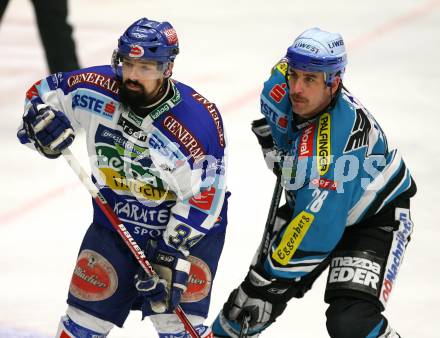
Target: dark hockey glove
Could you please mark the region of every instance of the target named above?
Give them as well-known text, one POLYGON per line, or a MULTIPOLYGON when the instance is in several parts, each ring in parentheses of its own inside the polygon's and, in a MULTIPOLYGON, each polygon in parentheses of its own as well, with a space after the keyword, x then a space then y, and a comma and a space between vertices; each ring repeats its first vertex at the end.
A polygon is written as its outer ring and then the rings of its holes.
POLYGON ((263 150, 268 149, 272 149, 274 146, 274 144, 272 136, 271 129, 266 120, 266 118, 260 118, 262 119, 252 121, 251 125, 251 129, 256 136, 259 143, 263 150))
POLYGON ((270 126, 268 124, 265 118, 260 119, 252 121, 251 128, 252 132, 256 135, 258 141, 262 149, 263 155, 267 166, 271 170, 278 176, 280 165, 281 157, 274 144, 270 126))
POLYGON ((148 277, 144 270, 140 269, 139 273, 135 277, 135 285, 140 294, 145 297, 142 309, 144 313, 152 314, 153 313, 162 313, 166 311, 172 312, 180 302, 182 294, 186 291, 191 264, 184 258, 183 254, 166 244, 162 239, 157 242, 150 240, 147 245, 146 254, 147 258, 160 278, 148 277))
POLYGON ((284 310, 287 304, 284 296, 288 289, 288 284, 269 279, 252 269, 251 269, 243 283, 231 293, 222 310, 214 322, 212 328, 215 336, 224 337, 237 337, 244 332, 248 337, 256 336, 276 320, 276 319, 284 310))
POLYGON ((23 117, 23 127, 18 131, 17 136, 22 144, 24 144, 32 142, 39 152, 46 157, 51 159, 59 157, 64 149, 70 146, 75 138, 75 134, 71 123, 63 112, 54 110, 49 106, 45 104, 33 104, 23 117))

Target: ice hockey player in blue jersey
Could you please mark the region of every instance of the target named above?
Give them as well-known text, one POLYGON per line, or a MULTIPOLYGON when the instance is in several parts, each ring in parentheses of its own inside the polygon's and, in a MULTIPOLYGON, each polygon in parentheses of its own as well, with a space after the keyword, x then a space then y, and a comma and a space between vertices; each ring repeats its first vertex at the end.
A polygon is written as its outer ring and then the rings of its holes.
POLYGON ((126 245, 98 206, 93 204, 94 216, 81 245, 69 288, 67 313, 61 319, 56 337, 72 337, 93 338, 106 337, 114 325, 122 327, 131 310, 142 310, 142 318, 149 316, 160 337, 189 337, 173 310, 179 304, 201 337, 212 337, 209 327, 202 325, 208 313, 212 285, 223 245, 227 221, 226 160, 226 139, 221 116, 215 105, 192 88, 171 78, 174 62, 179 50, 178 37, 171 24, 142 18, 131 25, 118 40, 118 47, 113 53, 112 64, 52 75, 34 84, 26 95, 23 123, 18 133, 20 141, 31 146, 48 158, 56 158, 73 142, 77 129, 85 130, 93 180, 137 243, 145 250, 147 257, 160 277, 159 281, 147 277, 126 245))
MULTIPOLYGON (((393 288, 413 227, 410 217, 410 199, 416 192, 416 186, 399 153, 389 149, 384 133, 373 117, 343 85, 342 81, 347 61, 346 51, 341 35, 312 28, 302 33, 288 49, 285 58, 275 65, 261 95, 261 108, 264 118, 253 122, 252 129, 258 139, 270 169, 281 176, 281 184, 284 189, 287 203, 278 209, 276 220, 267 233, 270 237, 260 245, 246 277, 239 287, 233 291, 212 326, 215 337, 256 337, 282 314, 290 299, 302 297, 327 267, 329 268, 325 297, 329 306, 326 312, 328 335, 334 338, 395 338, 400 337, 390 326, 383 314, 393 288)), ((291 337, 301 336, 300 332, 285 332, 291 337)))

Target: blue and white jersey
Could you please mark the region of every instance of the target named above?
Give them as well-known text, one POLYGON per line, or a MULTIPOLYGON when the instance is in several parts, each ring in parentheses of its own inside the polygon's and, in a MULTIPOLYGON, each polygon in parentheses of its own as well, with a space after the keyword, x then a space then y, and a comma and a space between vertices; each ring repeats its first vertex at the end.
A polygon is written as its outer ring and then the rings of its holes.
POLYGON ((389 150, 384 133, 373 117, 347 89, 343 88, 328 109, 317 116, 300 124, 296 123, 292 113, 286 80, 287 63, 282 59, 273 69, 271 76, 265 83, 261 98, 261 110, 270 126, 275 146, 279 152, 285 156, 282 161, 282 181, 287 194, 291 196, 289 203, 293 210, 291 221, 279 231, 272 244, 270 252, 264 263, 265 270, 274 276, 288 279, 302 276, 310 272, 329 255, 340 239, 346 227, 354 225, 379 212, 398 196, 404 193, 409 197, 415 194, 416 188, 409 171, 397 150, 389 150))
MULTIPOLYGON (((167 243, 184 251, 194 245, 210 231, 221 231, 225 224, 219 221, 220 212, 224 204, 226 188, 226 139, 222 119, 216 106, 190 87, 173 80, 169 80, 168 91, 161 102, 144 119, 119 102, 119 82, 110 66, 98 66, 71 72, 54 74, 36 83, 27 93, 25 110, 29 109, 31 102, 44 103, 65 113, 75 129, 85 129, 93 178, 116 213, 136 240, 144 244, 146 239, 163 236, 167 243)), ((94 223, 113 228, 98 206, 94 205, 94 223)))

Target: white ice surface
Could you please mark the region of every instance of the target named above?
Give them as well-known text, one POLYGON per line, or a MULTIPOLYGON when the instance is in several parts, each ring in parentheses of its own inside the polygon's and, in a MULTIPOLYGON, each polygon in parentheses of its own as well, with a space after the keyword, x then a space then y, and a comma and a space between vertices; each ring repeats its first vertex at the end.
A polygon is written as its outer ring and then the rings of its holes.
MULTIPOLYGON (((231 291, 243 278, 263 230, 274 178, 265 168, 257 143, 249 129, 250 120, 260 117, 258 93, 272 66, 284 53, 293 38, 307 28, 315 26, 343 33, 350 58, 344 83, 379 120, 392 145, 398 145, 417 183, 419 191, 412 204, 412 213, 415 229, 386 314, 393 326, 405 337, 429 338, 439 337, 438 312, 440 301, 436 268, 440 267, 439 240, 439 196, 437 187, 439 175, 439 110, 437 101, 440 91, 440 1, 388 0, 352 1, 240 0, 206 1, 96 0, 71 0, 70 19, 74 26, 78 52, 82 66, 107 64, 120 34, 133 21, 142 16, 172 22, 178 33, 182 50, 176 61, 174 77, 192 86, 217 105, 222 112, 229 138, 230 152, 229 187, 233 194, 230 200, 229 225, 226 242, 214 286, 209 321, 213 319, 231 291)), ((91 220, 91 204, 88 194, 62 159, 49 161, 21 146, 15 138, 16 128, 20 122, 24 93, 34 82, 47 74, 43 52, 38 36, 31 1, 13 0, 9 5, 0 27, 0 138, 2 150, 1 165, 0 242, 0 337, 49 337, 54 335, 60 316, 64 313, 67 290, 80 241, 91 220)), ((283 315, 262 337, 326 338, 323 293, 326 279, 323 275, 303 300, 292 300, 283 315)), ((132 313, 123 329, 115 329, 109 337, 156 337, 149 321, 141 322, 139 313, 132 313)), ((87 163, 83 141, 80 136, 73 147, 83 163, 87 163)))

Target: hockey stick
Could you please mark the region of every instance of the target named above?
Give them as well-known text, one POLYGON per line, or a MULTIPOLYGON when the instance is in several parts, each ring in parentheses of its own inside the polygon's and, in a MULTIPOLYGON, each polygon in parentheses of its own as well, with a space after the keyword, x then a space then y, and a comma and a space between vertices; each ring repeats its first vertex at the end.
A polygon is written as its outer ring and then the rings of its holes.
MULTIPOLYGON (((157 274, 147 259, 145 254, 125 227, 120 220, 92 180, 76 158, 70 150, 67 148, 61 152, 65 159, 87 189, 97 204, 106 216, 109 221, 131 251, 138 262, 148 275, 154 278, 159 278, 157 274)), ((201 338, 190 322, 185 313, 179 305, 174 311, 184 326, 185 330, 189 333, 192 338, 201 338)))
POLYGON ((281 183, 281 173, 277 173, 277 178, 274 189, 270 206, 266 222, 262 239, 260 246, 260 251, 257 262, 259 262, 263 256, 268 254, 269 250, 270 242, 273 232, 276 217, 276 213, 280 202, 283 190, 281 183))
MULTIPOLYGON (((264 256, 268 254, 274 226, 276 217, 276 213, 280 202, 283 190, 281 183, 281 173, 276 173, 277 177, 273 193, 269 210, 263 234, 261 243, 259 247, 260 253, 259 251, 257 262, 259 262, 264 256)), ((241 328, 239 338, 243 338, 247 337, 247 333, 249 328, 249 324, 251 317, 250 313, 245 313, 240 324, 241 328)))

